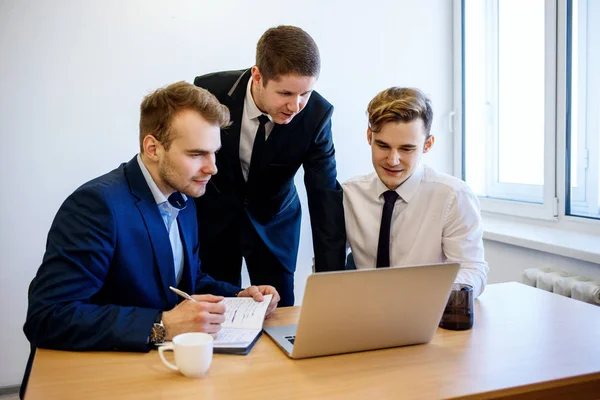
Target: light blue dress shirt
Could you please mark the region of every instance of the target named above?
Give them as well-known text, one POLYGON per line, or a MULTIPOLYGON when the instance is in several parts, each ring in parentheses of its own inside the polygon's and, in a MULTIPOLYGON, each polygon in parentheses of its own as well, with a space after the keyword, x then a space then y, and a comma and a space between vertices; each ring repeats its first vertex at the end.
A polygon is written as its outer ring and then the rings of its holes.
POLYGON ((169 237, 172 250, 175 270, 176 284, 179 285, 183 272, 183 248, 177 221, 178 213, 186 207, 187 196, 179 192, 175 192, 167 199, 158 187, 138 154, 137 161, 144 177, 152 193, 166 227, 169 237))

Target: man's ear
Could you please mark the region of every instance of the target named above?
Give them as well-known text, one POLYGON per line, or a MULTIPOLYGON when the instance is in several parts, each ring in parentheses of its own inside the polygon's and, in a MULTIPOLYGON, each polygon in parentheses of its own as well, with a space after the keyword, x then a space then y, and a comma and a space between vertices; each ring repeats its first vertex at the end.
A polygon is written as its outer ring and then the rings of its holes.
POLYGON ((369 144, 370 145, 371 145, 372 139, 372 132, 370 128, 367 128, 367 140, 369 144))
POLYGON ((252 79, 254 84, 259 85, 263 85, 264 82, 263 81, 262 75, 258 67, 257 66, 253 66, 251 70, 252 79))
POLYGON ((435 140, 435 136, 431 135, 426 139, 423 151, 423 153, 425 153, 429 152, 434 144, 435 140))
POLYGON ((153 136, 153 135, 149 134, 144 137, 142 144, 142 147, 146 156, 150 159, 154 161, 158 161, 160 151, 162 151, 162 146, 158 140, 153 136))

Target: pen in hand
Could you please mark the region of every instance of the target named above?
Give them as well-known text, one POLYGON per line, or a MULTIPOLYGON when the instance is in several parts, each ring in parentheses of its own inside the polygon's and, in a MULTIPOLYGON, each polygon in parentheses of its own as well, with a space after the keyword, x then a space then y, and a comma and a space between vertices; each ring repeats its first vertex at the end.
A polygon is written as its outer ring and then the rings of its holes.
POLYGON ((180 296, 184 298, 193 302, 198 302, 188 294, 185 292, 171 286, 168 288, 180 296))

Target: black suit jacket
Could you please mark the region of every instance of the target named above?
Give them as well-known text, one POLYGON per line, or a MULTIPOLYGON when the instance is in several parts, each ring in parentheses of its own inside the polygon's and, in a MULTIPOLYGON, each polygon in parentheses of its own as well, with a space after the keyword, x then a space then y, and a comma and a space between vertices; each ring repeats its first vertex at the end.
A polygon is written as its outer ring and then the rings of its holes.
POLYGON ((301 208, 293 178, 301 165, 304 169, 304 177, 310 213, 315 256, 316 271, 339 270, 344 268, 345 256, 345 230, 341 187, 336 179, 335 151, 331 131, 331 116, 334 108, 318 92, 313 92, 306 106, 288 125, 275 125, 266 142, 266 157, 260 160, 260 166, 252 165, 252 174, 246 183, 243 178, 239 156, 240 134, 245 95, 251 71, 247 70, 219 72, 197 77, 194 84, 208 90, 230 109, 232 124, 221 132, 222 147, 217 156, 218 173, 210 181, 205 195, 196 200, 201 239, 209 239, 231 225, 243 213, 247 213, 261 238, 283 265, 291 272, 295 270, 300 232, 301 208))

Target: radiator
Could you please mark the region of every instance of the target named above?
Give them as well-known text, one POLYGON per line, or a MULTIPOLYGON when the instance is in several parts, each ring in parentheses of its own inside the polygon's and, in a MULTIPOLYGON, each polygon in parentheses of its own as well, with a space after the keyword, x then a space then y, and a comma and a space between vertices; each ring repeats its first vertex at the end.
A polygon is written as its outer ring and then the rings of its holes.
POLYGON ((592 304, 600 305, 600 282, 584 276, 574 276, 567 272, 556 270, 549 268, 531 268, 524 270, 522 278, 523 282, 528 285, 561 295, 592 304))

